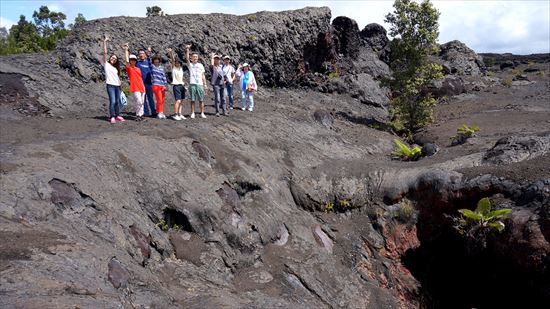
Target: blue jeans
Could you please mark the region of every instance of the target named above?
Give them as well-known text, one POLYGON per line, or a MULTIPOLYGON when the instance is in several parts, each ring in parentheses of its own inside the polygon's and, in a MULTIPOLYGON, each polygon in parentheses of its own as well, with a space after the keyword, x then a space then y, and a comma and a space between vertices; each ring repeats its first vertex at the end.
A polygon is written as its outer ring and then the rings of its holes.
POLYGON ((120 90, 121 92, 120 86, 118 86, 107 84, 107 89, 109 100, 109 113, 111 118, 119 116, 120 93, 120 90))
POLYGON ((144 106, 144 115, 154 115, 156 114, 156 110, 154 98, 151 84, 145 84, 146 96, 145 95, 144 106), (151 113, 148 112, 150 111, 151 113))
POLYGON ((245 108, 246 108, 246 100, 248 97, 249 101, 249 105, 248 105, 250 110, 253 110, 254 106, 254 91, 252 91, 242 90, 242 107, 245 108))
POLYGON ((228 84, 230 83, 226 84, 226 93, 228 97, 230 107, 234 107, 233 87, 233 84, 228 84))
POLYGON ((225 114, 227 109, 226 104, 224 93, 225 93, 223 85, 213 85, 213 87, 215 106, 216 113, 220 113, 220 109, 225 114))

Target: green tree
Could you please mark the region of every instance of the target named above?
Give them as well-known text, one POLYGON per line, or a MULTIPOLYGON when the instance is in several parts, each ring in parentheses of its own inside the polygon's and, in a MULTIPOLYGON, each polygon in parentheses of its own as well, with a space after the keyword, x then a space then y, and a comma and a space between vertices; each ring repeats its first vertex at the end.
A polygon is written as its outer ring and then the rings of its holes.
POLYGON ((43 50, 39 43, 41 38, 37 28, 32 22, 27 21, 25 15, 20 15, 20 18, 17 24, 12 26, 9 33, 6 46, 4 46, 0 52, 2 54, 6 54, 30 52, 38 52, 43 50))
POLYGON ((47 6, 41 6, 38 11, 34 11, 33 18, 38 29, 42 37, 47 37, 53 35, 54 33, 65 29, 65 25, 64 20, 66 19, 66 15, 61 12, 50 11, 47 6))
POLYGON ((79 26, 88 20, 82 15, 84 14, 81 13, 77 13, 79 14, 75 17, 74 22, 73 24, 69 24, 69 29, 75 29, 73 28, 79 26))
POLYGON ((156 16, 163 16, 164 14, 162 10, 159 6, 153 6, 151 7, 146 7, 146 15, 147 17, 156 16))
POLYGON ((438 48, 437 41, 439 33, 438 28, 438 20, 440 13, 433 6, 429 0, 425 0, 420 3, 410 0, 396 0, 393 6, 395 11, 386 15, 385 21, 391 25, 389 34, 394 38, 391 43, 391 61, 390 66, 394 73, 393 78, 388 82, 394 94, 392 101, 392 116, 394 123, 402 126, 410 134, 426 125, 432 121, 432 109, 437 102, 427 90, 427 86, 434 80, 442 78, 442 67, 438 64, 429 61, 429 56, 437 52, 438 48))
POLYGON ((47 6, 41 6, 38 11, 34 11, 33 16, 34 21, 37 28, 41 36, 40 42, 40 46, 45 50, 50 50, 54 49, 58 41, 63 38, 68 34, 68 30, 65 27, 65 23, 66 15, 61 12, 50 11, 47 6))

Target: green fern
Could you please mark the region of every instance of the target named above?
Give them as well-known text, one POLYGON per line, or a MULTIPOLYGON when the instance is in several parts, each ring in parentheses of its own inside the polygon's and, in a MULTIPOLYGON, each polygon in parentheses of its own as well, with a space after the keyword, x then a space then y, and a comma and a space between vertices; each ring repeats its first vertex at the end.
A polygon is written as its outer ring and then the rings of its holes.
POLYGON ((504 218, 507 215, 512 212, 512 209, 507 208, 496 210, 491 211, 491 204, 489 198, 483 198, 478 202, 477 207, 474 211, 467 209, 459 209, 458 212, 462 214, 466 220, 471 222, 477 227, 494 229, 500 232, 504 230, 505 226, 503 222, 500 219, 504 218))
POLYGON ((422 152, 421 148, 418 146, 410 147, 405 144, 398 139, 395 139, 394 142, 396 147, 392 153, 392 155, 399 157, 405 160, 415 160, 419 158, 421 156, 422 152))
POLYGON ((471 127, 465 124, 464 125, 458 128, 457 131, 457 135, 451 137, 451 144, 454 145, 459 145, 465 143, 467 139, 473 136, 474 136, 474 134, 480 130, 478 126, 475 125, 471 127))

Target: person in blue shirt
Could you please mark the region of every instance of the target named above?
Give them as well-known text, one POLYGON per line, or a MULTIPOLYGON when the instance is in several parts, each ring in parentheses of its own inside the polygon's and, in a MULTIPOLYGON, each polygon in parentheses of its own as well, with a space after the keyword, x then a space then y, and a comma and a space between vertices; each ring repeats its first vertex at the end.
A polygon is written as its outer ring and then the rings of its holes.
POLYGON ((147 115, 156 116, 156 105, 153 96, 152 84, 151 67, 152 66, 151 61, 148 57, 151 51, 151 48, 148 48, 148 53, 144 50, 140 50, 138 54, 139 59, 136 65, 140 68, 143 81, 145 86, 146 94, 144 102, 144 114, 147 115))

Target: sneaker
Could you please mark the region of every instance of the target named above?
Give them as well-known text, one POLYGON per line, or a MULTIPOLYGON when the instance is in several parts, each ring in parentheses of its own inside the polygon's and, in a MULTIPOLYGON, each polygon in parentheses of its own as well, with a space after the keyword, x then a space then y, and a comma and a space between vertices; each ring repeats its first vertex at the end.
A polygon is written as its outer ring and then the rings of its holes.
POLYGON ((220 113, 218 111, 216 114, 216 117, 219 117, 220 115, 220 113))
POLYGON ((195 118, 195 113, 193 113, 195 112, 191 113, 190 118, 193 119, 195 118))
POLYGON ((180 116, 176 114, 177 115, 172 116, 173 119, 177 121, 178 121, 182 120, 180 116))
POLYGON ((241 108, 243 112, 244 111, 247 109, 244 107, 241 108))
POLYGON ((116 118, 115 117, 111 117, 110 119, 110 123, 113 124, 117 123, 116 122, 116 118))
POLYGON ((181 115, 179 115, 181 120, 185 120, 187 118, 185 116, 181 115))
POLYGON ((203 113, 201 113, 200 117, 202 118, 206 118, 205 114, 203 113))
POLYGON ((251 112, 254 110, 251 108, 246 109, 251 112))
POLYGON ((158 114, 159 119, 166 119, 167 118, 164 114, 164 112, 163 114, 162 112, 158 114))
POLYGON ((125 120, 122 116, 118 116, 117 115, 116 120, 121 122, 125 122, 125 120))
POLYGON ((233 110, 235 108, 231 107, 230 106, 230 110, 233 110))

